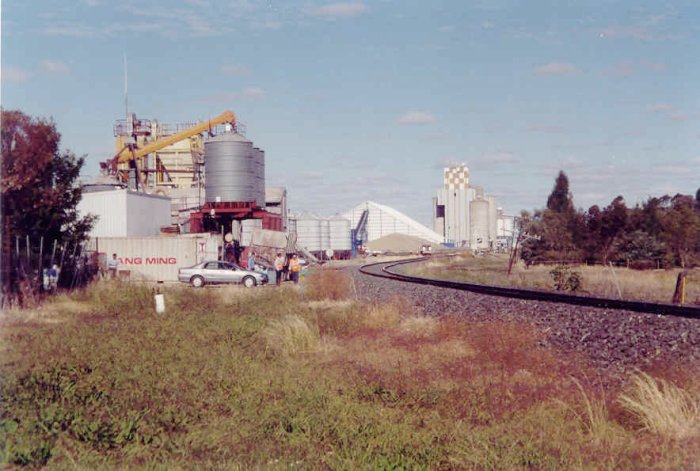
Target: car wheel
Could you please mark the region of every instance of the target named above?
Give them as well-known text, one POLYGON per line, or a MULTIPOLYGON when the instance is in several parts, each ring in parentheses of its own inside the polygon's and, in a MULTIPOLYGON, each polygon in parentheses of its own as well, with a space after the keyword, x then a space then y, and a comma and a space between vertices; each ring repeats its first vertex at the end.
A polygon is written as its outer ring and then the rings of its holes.
POLYGON ((193 276, 190 280, 191 285, 196 288, 203 287, 205 283, 203 277, 199 276, 193 276))
POLYGON ((256 286, 256 282, 254 278, 250 276, 248 276, 244 278, 242 282, 245 287, 250 288, 256 286))

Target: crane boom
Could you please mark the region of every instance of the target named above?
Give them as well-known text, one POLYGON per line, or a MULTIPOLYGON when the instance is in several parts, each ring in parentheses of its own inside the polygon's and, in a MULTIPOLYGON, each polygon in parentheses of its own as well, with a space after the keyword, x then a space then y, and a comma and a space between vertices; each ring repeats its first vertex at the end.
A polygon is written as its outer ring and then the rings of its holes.
POLYGON ((230 111, 226 111, 219 116, 194 126, 172 135, 164 137, 148 144, 141 148, 137 148, 133 149, 125 148, 117 154, 113 160, 116 163, 122 163, 145 156, 156 151, 175 143, 201 133, 221 124, 229 123, 235 126, 236 120, 234 113, 230 111))

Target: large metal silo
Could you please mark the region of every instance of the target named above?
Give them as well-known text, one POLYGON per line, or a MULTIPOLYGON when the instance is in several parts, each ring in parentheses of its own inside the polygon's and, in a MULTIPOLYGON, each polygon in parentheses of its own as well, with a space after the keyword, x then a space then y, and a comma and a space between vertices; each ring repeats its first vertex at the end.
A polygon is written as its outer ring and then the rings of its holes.
POLYGON ((497 237, 497 231, 498 209, 495 197, 493 196, 486 196, 486 200, 488 201, 489 205, 489 238, 492 244, 491 248, 495 248, 497 237))
POLYGON ((265 173, 264 160, 264 151, 254 146, 252 150, 254 158, 254 167, 257 192, 255 199, 259 207, 264 207, 265 203, 265 178, 264 171, 265 173))
POLYGON ((309 251, 314 252, 323 250, 321 238, 321 219, 318 217, 307 213, 297 216, 296 220, 297 245, 304 248, 309 251))
POLYGON ((330 227, 328 219, 320 219, 320 227, 321 249, 326 250, 330 248, 330 227))
POLYGON ((257 202, 262 191, 264 195, 264 184, 261 186, 256 169, 255 156, 253 150, 252 142, 237 133, 224 133, 213 137, 207 140, 204 145, 205 153, 205 194, 206 202, 257 202))
POLYGON ((350 220, 337 216, 329 219, 330 237, 330 248, 335 251, 345 251, 352 250, 351 237, 351 224, 350 220))
POLYGON ((482 198, 478 198, 470 202, 470 245, 472 249, 487 249, 489 245, 489 202, 482 198))

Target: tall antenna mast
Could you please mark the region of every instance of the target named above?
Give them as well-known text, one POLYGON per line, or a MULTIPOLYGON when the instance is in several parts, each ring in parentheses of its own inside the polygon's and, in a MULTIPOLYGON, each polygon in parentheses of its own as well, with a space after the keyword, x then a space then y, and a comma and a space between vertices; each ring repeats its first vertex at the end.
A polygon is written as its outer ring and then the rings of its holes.
POLYGON ((125 116, 127 124, 127 130, 130 136, 131 135, 130 122, 128 108, 128 78, 127 57, 126 52, 124 52, 123 60, 124 62, 124 96, 125 116))

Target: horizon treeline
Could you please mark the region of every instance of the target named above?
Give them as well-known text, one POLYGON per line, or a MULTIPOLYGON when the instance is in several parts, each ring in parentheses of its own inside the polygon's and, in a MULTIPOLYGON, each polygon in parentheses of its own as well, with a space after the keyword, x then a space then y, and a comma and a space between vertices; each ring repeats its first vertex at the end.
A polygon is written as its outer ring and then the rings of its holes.
POLYGON ((544 209, 535 210, 532 214, 523 210, 520 221, 521 257, 527 265, 550 262, 565 262, 595 264, 622 264, 635 268, 667 268, 676 266, 687 268, 700 265, 700 187, 694 196, 681 194, 651 197, 642 203, 629 208, 621 194, 604 207, 594 205, 586 210, 575 208, 568 178, 564 172, 560 171, 544 209))

